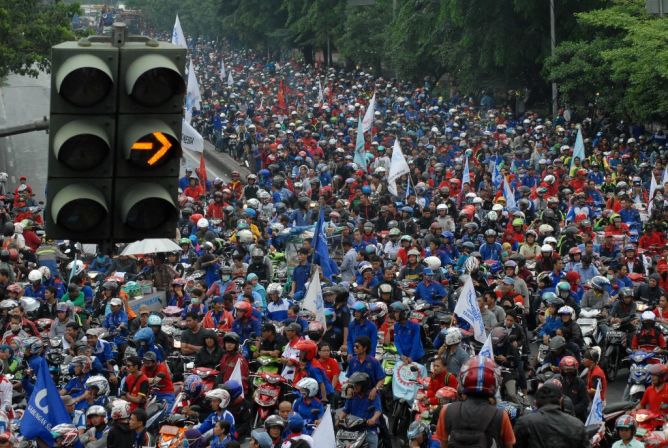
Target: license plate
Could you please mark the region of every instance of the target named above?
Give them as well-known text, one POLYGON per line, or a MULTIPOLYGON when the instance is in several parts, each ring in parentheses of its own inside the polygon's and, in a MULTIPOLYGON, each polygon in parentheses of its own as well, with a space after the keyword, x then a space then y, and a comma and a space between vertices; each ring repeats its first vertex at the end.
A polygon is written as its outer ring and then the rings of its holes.
POLYGON ((360 434, 359 432, 347 431, 343 431, 343 430, 338 432, 337 437, 338 438, 348 440, 355 440, 359 438, 360 434))
POLYGON ((261 395, 269 396, 270 397, 274 397, 278 396, 278 391, 274 389, 264 388, 260 388, 259 390, 258 388, 258 393, 261 395))
POLYGON ((626 333, 621 331, 611 330, 607 332, 607 338, 621 338, 626 337, 626 333))

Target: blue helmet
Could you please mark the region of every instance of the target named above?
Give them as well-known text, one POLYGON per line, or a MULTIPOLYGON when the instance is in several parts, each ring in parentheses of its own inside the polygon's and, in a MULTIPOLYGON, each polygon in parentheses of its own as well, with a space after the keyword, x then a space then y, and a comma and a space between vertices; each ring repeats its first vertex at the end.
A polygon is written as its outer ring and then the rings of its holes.
POLYGON ((135 334, 133 338, 134 342, 136 343, 140 342, 144 342, 148 344, 152 344, 154 340, 154 334, 151 328, 146 327, 138 330, 135 334))
POLYGON ((253 210, 255 209, 249 207, 244 209, 244 212, 247 217, 255 218, 257 214, 256 210, 253 210))
POLYGON ((227 390, 230 395, 230 399, 233 400, 242 395, 243 391, 243 387, 238 381, 230 379, 223 384, 223 389, 227 390))
POLYGON ((192 374, 185 379, 183 387, 184 391, 191 397, 197 397, 201 395, 203 384, 202 379, 198 375, 192 374))
POLYGON ((198 237, 195 235, 190 235, 190 237, 189 238, 192 244, 195 245, 198 243, 198 237))
POLYGON ((362 193, 366 195, 368 195, 372 193, 372 191, 370 187, 365 185, 365 186, 362 187, 362 193))
POLYGON ((302 432, 304 427, 304 420, 299 413, 294 413, 288 417, 288 428, 291 432, 296 433, 302 432))

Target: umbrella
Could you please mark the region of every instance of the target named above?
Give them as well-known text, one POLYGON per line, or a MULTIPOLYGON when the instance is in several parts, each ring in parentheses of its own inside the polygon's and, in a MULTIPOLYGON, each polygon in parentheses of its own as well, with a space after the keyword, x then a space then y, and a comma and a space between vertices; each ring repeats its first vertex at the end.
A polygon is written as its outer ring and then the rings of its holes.
POLYGON ((160 239, 156 238, 149 238, 131 243, 126 246, 120 255, 135 255, 156 253, 167 252, 180 251, 181 249, 176 243, 169 239, 165 238, 160 239))

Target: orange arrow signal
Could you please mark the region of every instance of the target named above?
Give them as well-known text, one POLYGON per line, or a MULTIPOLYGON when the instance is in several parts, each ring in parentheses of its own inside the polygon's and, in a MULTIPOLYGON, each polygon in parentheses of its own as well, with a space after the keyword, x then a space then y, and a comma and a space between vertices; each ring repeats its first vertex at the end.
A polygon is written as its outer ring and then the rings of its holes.
MULTIPOLYGON (((165 135, 160 132, 155 132, 151 135, 153 135, 157 141, 162 145, 157 151, 147 162, 147 164, 152 166, 160 160, 168 151, 172 145, 165 135)), ((132 145, 131 150, 150 151, 154 149, 154 144, 151 142, 143 142, 139 141, 141 142, 136 142, 132 145)))

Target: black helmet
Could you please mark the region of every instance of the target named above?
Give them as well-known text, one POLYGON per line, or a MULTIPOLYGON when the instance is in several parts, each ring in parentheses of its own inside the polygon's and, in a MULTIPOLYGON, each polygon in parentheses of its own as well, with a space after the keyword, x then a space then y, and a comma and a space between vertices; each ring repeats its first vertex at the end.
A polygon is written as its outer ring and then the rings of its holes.
POLYGON ((0 253, 0 261, 7 262, 9 262, 10 258, 10 254, 8 250, 1 250, 0 253))
POLYGON ((271 427, 275 427, 277 426, 284 430, 286 423, 280 416, 276 415, 270 415, 265 421, 264 425, 266 430, 267 430, 268 432, 271 427))
POLYGON ((349 384, 355 385, 358 384, 362 386, 362 390, 365 391, 368 387, 370 383, 370 378, 368 374, 360 371, 354 373, 350 376, 348 380, 349 384))
POLYGON ((223 342, 232 342, 236 344, 239 344, 240 339, 239 335, 235 332, 227 332, 223 337, 223 342))
POLYGON ((491 338, 493 346, 500 347, 504 345, 508 339, 509 333, 507 329, 503 327, 495 327, 491 333, 491 338))

